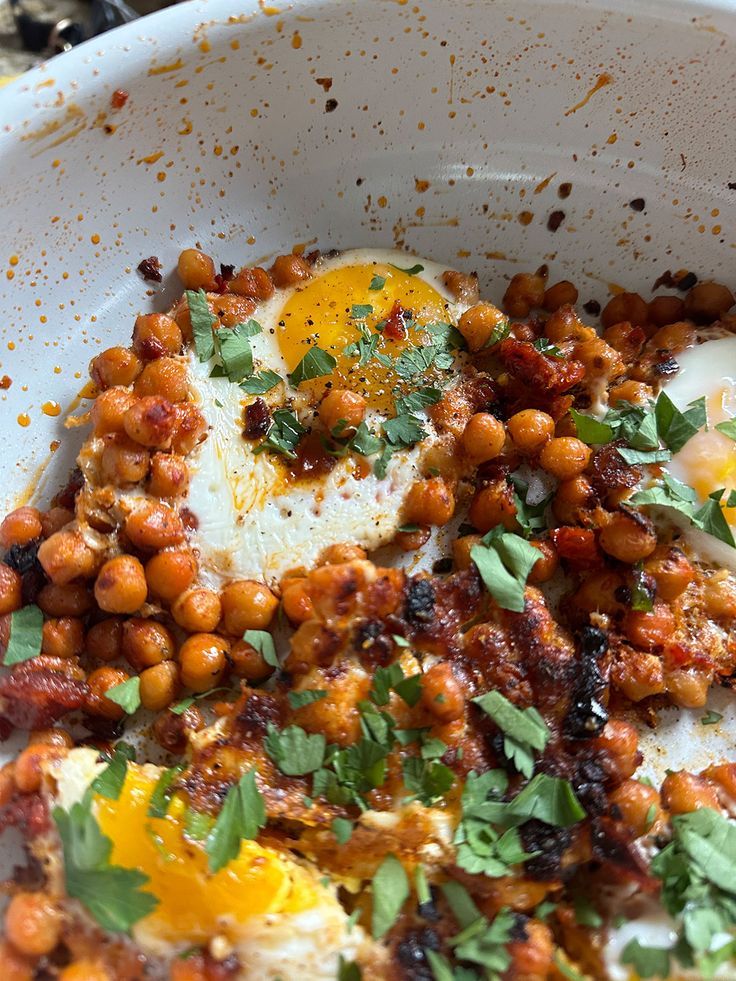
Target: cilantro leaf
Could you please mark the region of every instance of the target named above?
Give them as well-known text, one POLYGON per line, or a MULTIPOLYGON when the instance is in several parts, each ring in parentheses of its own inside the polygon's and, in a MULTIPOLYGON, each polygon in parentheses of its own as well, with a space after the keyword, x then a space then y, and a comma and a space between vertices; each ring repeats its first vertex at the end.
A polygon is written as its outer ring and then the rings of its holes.
POLYGON ((372 935, 375 940, 379 939, 387 933, 393 925, 410 893, 408 877, 400 861, 394 855, 388 854, 376 871, 372 885, 373 898, 372 923, 372 935))
POLYGON ((304 381, 331 374, 337 363, 336 359, 330 354, 317 346, 312 346, 288 377, 291 384, 297 386, 304 381))
POLYGON ((264 802, 255 780, 256 769, 251 769, 242 775, 238 783, 231 787, 219 815, 205 842, 205 850, 209 857, 209 867, 211 872, 216 872, 224 867, 239 854, 242 839, 255 839, 260 829, 266 825, 266 812, 264 802))
POLYGON ((74 804, 68 812, 59 807, 53 808, 52 815, 62 842, 66 890, 69 896, 80 901, 102 928, 114 932, 128 932, 133 925, 154 910, 158 904, 156 897, 139 889, 148 881, 148 877, 140 871, 109 864, 109 857, 112 850, 112 841, 101 832, 91 810, 91 794, 86 794, 82 801, 74 804))
POLYGON ((450 324, 442 322, 435 322, 424 325, 423 330, 429 334, 433 339, 433 343, 440 351, 447 352, 451 352, 457 350, 463 350, 467 347, 465 339, 459 330, 454 326, 450 324))
POLYGON ((730 439, 736 441, 736 419, 729 419, 729 420, 717 423, 714 428, 730 439))
POLYGON ((181 715, 196 701, 207 697, 219 691, 228 691, 232 690, 221 686, 196 695, 189 696, 177 703, 168 710, 177 715, 181 715))
POLYGON ((281 408, 274 411, 272 424, 265 438, 252 452, 256 455, 268 450, 272 452, 279 453, 290 459, 294 459, 296 455, 294 451, 301 438, 307 431, 301 424, 293 411, 281 408))
POLYGON ((667 978, 670 973, 670 962, 671 950, 662 948, 642 946, 637 938, 632 938, 622 950, 620 960, 622 964, 631 965, 640 978, 644 979, 653 978, 667 978))
POLYGON ((649 584, 652 581, 647 577, 640 563, 634 569, 632 575, 631 602, 631 609, 637 611, 648 612, 653 609, 654 591, 649 584))
POLYGON ((390 262, 390 264, 393 268, 408 275, 416 275, 424 270, 424 266, 418 263, 408 268, 403 268, 396 265, 390 262))
POLYGON ((135 751, 133 747, 121 740, 116 746, 111 760, 108 765, 95 779, 91 785, 93 792, 108 799, 117 800, 119 797, 126 778, 128 761, 135 761, 135 751))
POLYGON ((161 818, 166 816, 173 791, 172 785, 174 781, 187 767, 183 764, 179 764, 173 767, 164 769, 158 779, 151 796, 147 813, 149 817, 161 818))
POLYGON ((578 438, 587 444, 594 445, 601 445, 609 443, 614 437, 614 430, 612 426, 604 422, 579 412, 571 407, 570 414, 575 424, 578 438))
POLYGON ((266 663, 272 667, 276 668, 280 667, 279 661, 276 652, 273 637, 269 631, 251 629, 245 631, 242 639, 260 653, 266 663))
POLYGON ((400 377, 407 380, 418 374, 426 372, 436 359, 439 349, 434 345, 407 347, 394 362, 393 368, 400 377))
POLYGON ((534 750, 539 752, 543 751, 550 737, 550 732, 543 718, 533 707, 521 711, 498 691, 491 691, 472 700, 490 717, 504 734, 504 754, 525 777, 531 778, 534 767, 534 750))
POLYGON ((723 715, 713 710, 709 710, 700 720, 701 725, 711 725, 716 724, 722 720, 723 715))
POLYGON ((736 543, 730 528, 723 514, 720 504, 710 498, 703 506, 692 515, 692 522, 699 528, 735 549, 736 543))
POLYGON ((390 666, 377 668, 373 678, 372 688, 368 695, 376 705, 384 705, 388 703, 390 690, 394 690, 407 704, 413 707, 420 700, 422 687, 421 674, 417 674, 407 678, 399 662, 393 662, 390 666))
POLYGON ((351 838, 354 827, 353 822, 345 818, 335 817, 331 823, 331 828, 337 840, 340 845, 345 844, 351 838))
POLYGON ((325 756, 326 740, 323 734, 309 734, 300 726, 290 725, 280 732, 273 724, 269 723, 264 741, 264 749, 282 772, 289 776, 301 776, 318 770, 322 765, 325 756))
POLYGON ((252 375, 252 376, 241 381, 239 387, 248 394, 257 395, 264 394, 278 385, 282 380, 280 376, 275 372, 269 369, 265 369, 252 375))
POLYGON ((299 709, 320 700, 326 698, 328 694, 326 690, 307 689, 298 691, 289 691, 287 697, 290 707, 295 710, 299 709))
POLYGON ((384 441, 370 432, 365 422, 361 422, 348 445, 350 449, 363 456, 370 456, 380 451, 384 445, 384 441))
POLYGON ((139 708, 141 703, 140 694, 140 676, 134 676, 112 687, 105 692, 105 697, 122 707, 127 714, 132 714, 139 708))
POLYGON ((364 319, 373 313, 373 306, 369 304, 354 304, 351 308, 351 318, 360 320, 364 319))
POLYGON ((10 616, 10 634, 3 662, 6 667, 27 661, 39 655, 41 651, 42 641, 43 614, 39 607, 34 604, 30 604, 12 612, 10 616))
POLYGON ((418 756, 405 757, 402 763, 403 779, 407 790, 425 806, 430 806, 445 795, 455 781, 454 773, 450 768, 435 759, 429 761, 418 756))
POLYGON ((395 447, 409 447, 425 438, 427 434, 418 418, 408 413, 403 413, 385 421, 383 425, 384 434, 389 443, 395 447))
POLYGON ((442 393, 440 389, 429 387, 423 387, 396 401, 396 415, 409 414, 417 412, 437 403, 442 398, 442 393))
POLYGON ((213 331, 214 317, 210 311, 205 292, 201 289, 197 291, 187 290, 185 293, 190 314, 193 338, 196 353, 200 362, 206 362, 214 356, 215 346, 213 331))
POLYGON ((652 464, 670 461, 672 455, 669 450, 640 450, 628 447, 619 447, 617 450, 618 454, 623 458, 625 462, 631 465, 640 464, 652 464))
POLYGON ((371 291, 375 291, 383 289, 385 282, 385 277, 374 275, 369 285, 368 289, 371 291))
POLYGON ((533 504, 528 502, 529 486, 518 474, 511 474, 510 479, 514 489, 514 502, 517 509, 516 518, 521 528, 525 538, 529 538, 533 532, 547 528, 547 521, 545 515, 548 506, 553 496, 553 492, 533 504))
POLYGON ((655 416, 658 436, 668 449, 676 454, 706 423, 707 417, 704 397, 692 402, 686 412, 681 412, 663 390, 658 396, 655 406, 655 416))
POLYGON ((532 344, 533 348, 549 357, 552 357, 558 359, 564 359, 565 355, 549 338, 543 337, 539 337, 532 344))
POLYGON ((261 325, 252 319, 245 323, 236 324, 231 328, 221 328, 215 333, 217 345, 226 375, 231 382, 239 382, 251 374, 253 370, 253 356, 249 338, 262 331, 261 325))
POLYGON ((347 356, 358 356, 358 367, 363 366, 375 356, 378 360, 377 349, 381 336, 377 333, 373 333, 362 323, 358 323, 357 326, 360 333, 360 337, 357 341, 347 345, 342 352, 347 356))
POLYGON ((496 528, 487 534, 480 543, 473 546, 470 555, 486 587, 501 608, 517 612, 523 612, 526 581, 531 570, 539 558, 540 552, 518 535, 496 528))

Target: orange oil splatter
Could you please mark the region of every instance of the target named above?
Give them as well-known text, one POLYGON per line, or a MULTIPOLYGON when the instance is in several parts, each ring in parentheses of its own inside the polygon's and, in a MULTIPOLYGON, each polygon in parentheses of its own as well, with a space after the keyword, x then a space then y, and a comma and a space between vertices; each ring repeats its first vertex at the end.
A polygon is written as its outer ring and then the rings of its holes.
POLYGON ((101 239, 100 240, 100 235, 96 233, 92 234, 90 239, 91 243, 96 245, 100 243, 101 239))
POLYGON ((293 49, 297 49, 301 48, 302 44, 302 38, 298 31, 296 31, 293 36, 291 41, 291 45, 293 49))
POLYGON ((598 78, 596 82, 581 101, 577 103, 565 111, 564 115, 568 116, 574 113, 587 104, 593 95, 605 87, 613 83, 613 77, 607 73, 602 73, 598 78))
POLYGON ((143 157, 137 160, 137 164, 145 163, 148 164, 152 164, 158 161, 164 155, 164 151, 162 150, 143 157))
POLYGON ((534 194, 540 194, 545 190, 556 175, 557 172, 554 172, 540 182, 534 189, 534 194))
POLYGON ((22 413, 17 416, 17 422, 21 427, 25 428, 29 426, 31 422, 30 416, 26 413, 22 413))
POLYGON ((41 409, 44 415, 51 417, 56 417, 60 415, 61 411, 61 406, 56 401, 48 401, 42 404, 41 409))
POLYGON ((174 72, 179 70, 185 65, 181 57, 172 63, 148 68, 147 76, 154 76, 174 72))

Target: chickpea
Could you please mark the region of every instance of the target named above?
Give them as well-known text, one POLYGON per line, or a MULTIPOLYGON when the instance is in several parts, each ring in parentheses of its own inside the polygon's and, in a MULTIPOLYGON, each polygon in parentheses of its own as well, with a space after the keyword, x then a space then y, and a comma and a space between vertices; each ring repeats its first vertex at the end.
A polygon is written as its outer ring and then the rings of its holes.
POLYGON ((99 394, 93 403, 90 413, 94 434, 99 436, 108 433, 117 432, 122 433, 124 429, 124 419, 128 410, 136 399, 127 389, 119 387, 112 387, 99 394))
POLYGON ((234 674, 252 682, 259 682, 264 680, 273 673, 274 667, 266 663, 261 653, 243 640, 238 640, 233 645, 229 656, 234 674))
POLYGON ((729 763, 710 765, 701 775, 717 785, 715 790, 722 790, 729 797, 733 799, 736 798, 736 764, 729 763))
MULTIPOLYGON (((16 792, 17 786, 15 780, 15 761, 4 764, 0 769, 0 808, 4 808, 10 803, 16 792)), ((0 957, 0 964, 2 962, 0 957)))
POLYGON ((51 581, 58 585, 64 585, 77 578, 89 578, 95 574, 98 566, 98 557, 95 551, 87 544, 79 531, 71 531, 61 530, 42 542, 38 550, 38 560, 51 581))
POLYGON ((651 522, 639 512, 622 510, 611 515, 608 524, 601 529, 599 539, 600 546, 607 553, 620 561, 632 564, 649 557, 657 546, 656 532, 651 522))
POLYGON ((574 596, 574 602, 576 607, 587 612, 598 612, 613 615, 623 610, 623 604, 616 598, 617 590, 624 584, 621 576, 609 570, 588 572, 574 596))
POLYGON ((444 285, 456 301, 471 304, 478 303, 479 295, 478 277, 476 273, 466 274, 453 270, 448 270, 443 273, 442 278, 444 285))
POLYGON ((170 630, 156 620, 141 618, 131 618, 124 621, 122 627, 121 652, 131 666, 138 672, 173 658, 175 653, 175 642, 170 630))
POLYGON ((641 755, 638 750, 638 732, 633 724, 620 720, 608 720, 602 734, 593 741, 593 745, 603 754, 602 763, 604 769, 616 783, 632 776, 641 761, 641 755))
POLYGON ((21 954, 32 957, 39 957, 50 953, 56 946, 60 939, 62 923, 61 913, 48 896, 40 892, 18 892, 11 898, 5 914, 5 931, 8 940, 21 954))
POLYGON ((66 508, 60 507, 52 507, 48 511, 41 513, 42 534, 44 538, 48 538, 55 532, 60 530, 74 519, 74 513, 66 508))
POLYGON ((660 328, 656 331, 647 343, 645 351, 657 353, 661 352, 678 353, 694 345, 697 339, 697 333, 692 323, 688 321, 679 321, 660 328))
POLYGON ((405 552, 415 551, 424 546, 431 536, 431 532, 429 527, 419 527, 415 530, 411 531, 400 531, 396 532, 392 543, 405 552))
POLYGON ((539 455, 540 466, 559 480, 570 480, 583 472, 589 463, 592 451, 589 446, 576 437, 568 436, 554 437, 544 445, 539 455))
POLYGON ((653 298, 648 305, 648 321, 657 327, 661 327, 671 323, 680 321, 685 317, 684 303, 680 298, 674 295, 662 295, 653 298))
POLYGON ((545 310, 551 313, 563 306, 568 305, 574 306, 577 302, 578 298, 578 291, 574 284, 567 280, 563 280, 545 289, 542 305, 545 310))
POLYGON ((545 291, 545 278, 537 274, 520 273, 513 276, 507 288, 502 301, 504 308, 510 316, 521 319, 528 316, 531 310, 543 306, 545 291))
POLYGON ((174 405, 175 423, 171 446, 173 451, 184 456, 191 452, 204 438, 207 431, 207 423, 199 410, 193 405, 189 403, 178 403, 174 405))
POLYGON ((708 617, 733 619, 736 615, 736 582, 725 570, 721 570, 703 581, 703 604, 708 617))
POLYGON ((105 562, 99 573, 94 586, 94 595, 100 609, 112 613, 134 613, 142 606, 147 596, 147 585, 143 567, 138 559, 130 555, 120 555, 105 562))
POLYGON ((88 629, 85 641, 86 651, 94 659, 105 661, 113 661, 122 656, 122 641, 123 619, 116 617, 111 617, 100 621, 88 629))
POLYGON ((422 674, 422 691, 420 704, 442 723, 448 723, 462 718, 465 710, 465 694, 461 683, 454 674, 450 662, 442 661, 436 663, 422 674))
POLYGON ((59 728, 49 728, 32 730, 29 735, 29 745, 43 745, 59 747, 69 749, 74 746, 74 741, 72 737, 66 730, 59 728))
POLYGON ((312 278, 312 271, 308 262, 300 256, 292 254, 286 254, 276 258, 270 270, 272 280, 277 288, 284 288, 312 278))
POLYGON ((701 708, 705 706, 708 692, 712 679, 712 670, 705 670, 694 668, 678 669, 665 673, 665 686, 671 701, 682 708, 701 708))
POLYGON ((211 257, 197 249, 187 248, 180 253, 177 265, 177 272, 186 290, 197 290, 201 289, 208 290, 214 289, 216 284, 216 276, 215 265, 211 257))
POLYGON ((574 309, 570 306, 563 306, 551 313, 544 327, 545 335, 556 344, 574 340, 583 340, 591 335, 592 329, 584 325, 578 317, 574 309))
POLYGON ((597 336, 592 336, 575 345, 574 357, 584 364, 589 378, 596 378, 604 377, 610 380, 619 376, 625 372, 625 366, 619 352, 602 338, 597 336))
POLYGON ((221 593, 223 628, 225 632, 234 636, 242 636, 247 629, 264 630, 270 626, 278 606, 278 601, 270 589, 263 584, 252 580, 242 580, 229 583, 221 593))
POLYGON ((675 630, 675 619, 669 606, 663 602, 657 601, 651 611, 628 610, 624 623, 624 632, 631 643, 645 650, 654 650, 663 646, 675 630))
POLYGON ((554 436, 555 426, 554 420, 548 414, 535 409, 525 409, 511 416, 507 421, 506 425, 516 450, 525 456, 533 456, 539 453, 545 444, 554 436))
POLYGON ((35 793, 40 789, 43 777, 43 768, 49 761, 61 759, 66 756, 68 747, 38 743, 26 747, 18 756, 15 762, 14 775, 15 783, 20 793, 35 793))
POLYGON ((157 716, 153 724, 153 734, 157 742, 170 753, 179 754, 183 753, 186 748, 189 734, 199 731, 205 727, 205 720, 203 715, 196 705, 192 705, 179 715, 166 711, 157 716))
POLYGON ((638 293, 621 292, 610 299, 601 314, 601 322, 604 328, 608 328, 615 324, 626 321, 637 326, 641 326, 647 323, 648 315, 648 305, 638 293))
POLYGON ((656 789, 633 779, 626 779, 609 794, 609 802, 612 806, 613 813, 618 812, 622 821, 639 837, 647 833, 656 821, 660 813, 660 804, 659 795, 656 789))
POLYGON ((197 563, 192 553, 184 550, 163 551, 153 557, 146 563, 145 574, 150 592, 155 596, 166 602, 171 602, 192 584, 197 574, 197 563))
POLYGON ((670 602, 680 596, 695 578, 695 570, 683 552, 678 548, 667 546, 659 546, 644 563, 644 571, 653 577, 656 583, 657 594, 662 600, 670 602))
POLYGON ((550 977, 550 973, 553 969, 553 959, 555 948, 550 927, 538 920, 530 919, 525 922, 525 930, 526 938, 522 940, 512 940, 508 945, 508 951, 511 957, 511 968, 509 976, 530 981, 537 981, 550 977))
POLYGON ((43 623, 42 634, 42 653, 56 657, 69 658, 81 655, 84 648, 84 627, 81 619, 65 617, 56 619, 48 619, 43 623))
POLYGON ((222 327, 233 327, 248 320, 256 310, 257 304, 256 300, 250 297, 245 297, 232 294, 213 294, 208 296, 208 300, 215 315, 219 318, 222 327))
POLYGON ((536 584, 549 581, 553 576, 558 568, 559 562, 558 556, 555 548, 552 542, 548 540, 534 540, 529 543, 540 552, 540 556, 529 573, 528 582, 536 584))
POLYGON ((318 563, 319 566, 340 564, 357 560, 364 560, 367 556, 365 549, 360 546, 349 543, 337 543, 327 547, 321 552, 318 563))
POLYGON ((0 963, 3 969, 3 981, 34 981, 35 971, 33 964, 16 950, 8 941, 0 939, 0 963))
POLYGON ((180 517, 175 511, 163 504, 150 503, 138 508, 129 515, 125 523, 125 533, 135 547, 145 551, 158 551, 181 543, 185 538, 184 530, 180 517))
POLYGON ((100 457, 100 472, 104 481, 118 487, 122 487, 138 483, 144 479, 148 471, 149 463, 149 452, 139 444, 132 441, 126 436, 116 434, 105 437, 105 444, 100 457))
POLYGON ((458 570, 465 570, 470 568, 473 564, 470 554, 473 547, 481 542, 481 535, 470 534, 460 537, 452 542, 452 549, 454 566, 458 570))
POLYGON ((282 604, 284 612, 290 621, 295 624, 303 623, 315 616, 314 606, 305 587, 306 579, 295 579, 282 589, 282 604))
POLYGON ((134 391, 138 398, 157 395, 164 398, 173 403, 187 400, 189 389, 186 366, 183 362, 171 357, 162 357, 154 361, 148 362, 135 382, 134 391))
POLYGON ((506 436, 504 425, 490 413, 478 412, 471 416, 465 428, 462 438, 462 446, 467 456, 476 463, 486 462, 500 455, 504 447, 506 436))
POLYGON ((15 545, 24 545, 41 536, 42 532, 41 514, 39 510, 30 506, 24 506, 16 509, 8 514, 0 525, 0 547, 7 549, 15 545))
POLYGON ((58 975, 58 981, 112 981, 112 977, 106 968, 96 960, 84 958, 73 962, 62 969, 58 975))
POLYGON ((148 492, 153 496, 171 498, 183 496, 187 492, 189 484, 189 471, 184 458, 176 454, 156 452, 151 459, 151 469, 148 492))
POLYGON ((461 316, 458 323, 458 329, 465 339, 470 351, 475 353, 483 349, 492 342, 494 336, 498 337, 501 332, 501 328, 506 324, 507 319, 503 312, 491 304, 480 302, 466 310, 461 316))
POLYGON ((367 406, 366 400, 362 396, 347 389, 333 389, 326 394, 319 406, 319 414, 323 424, 330 434, 334 432, 340 436, 346 436, 352 434, 364 419, 367 406))
POLYGON ((455 495, 448 483, 441 477, 431 477, 415 482, 411 487, 406 497, 404 506, 406 521, 425 525, 445 525, 454 514, 455 504, 455 495))
POLYGON ((140 358, 146 361, 154 360, 167 355, 171 356, 180 354, 183 343, 182 333, 176 321, 163 314, 157 313, 139 315, 136 319, 133 334, 133 349, 140 358))
POLYGON ((170 706, 177 694, 179 679, 179 667, 173 660, 164 660, 147 668, 140 673, 140 696, 143 707, 148 710, 159 711, 170 706))
POLYGON ((231 293, 254 298, 260 301, 268 300, 274 294, 274 285, 268 272, 260 267, 244 267, 228 283, 228 289, 231 293))
POLYGON ((172 615, 179 626, 191 633, 198 632, 206 633, 213 630, 219 622, 222 614, 222 605, 217 593, 205 588, 189 589, 178 596, 171 606, 172 615))
POLYGON ((96 715, 101 716, 112 721, 119 721, 125 714, 124 709, 116 703, 106 697, 106 692, 131 678, 125 671, 109 666, 105 666, 93 670, 88 676, 87 681, 90 691, 87 707, 89 711, 96 715))
POLYGON ((170 447, 176 424, 176 417, 172 403, 160 396, 147 396, 136 401, 127 411, 123 421, 125 431, 130 438, 136 442, 145 446, 162 449, 170 447))
POLYGON ((710 323, 719 319, 730 310, 734 303, 734 295, 726 286, 712 282, 697 283, 687 294, 684 303, 684 316, 693 320, 697 323, 710 323))
POLYGON ((642 328, 633 326, 627 322, 620 322, 606 329, 603 333, 603 341, 612 349, 619 353, 628 362, 634 359, 645 343, 646 335, 642 328))
POLYGON ((225 638, 211 633, 197 633, 190 636, 183 644, 179 652, 181 679, 185 686, 195 692, 200 693, 207 691, 219 684, 225 668, 226 656, 230 651, 230 644, 225 638))
POLYGON ((710 808, 720 812, 721 808, 718 794, 709 781, 685 770, 668 773, 664 780, 661 789, 662 804, 673 815, 689 813, 701 808, 710 808))
POLYGON ((471 503, 468 516, 471 524, 479 531, 484 533, 499 525, 503 525, 508 530, 514 530, 519 526, 516 517, 517 511, 512 488, 505 479, 499 479, 478 490, 471 503))
POLYGON ((579 524, 584 513, 595 507, 597 499, 594 489, 587 477, 580 475, 571 479, 562 481, 558 486, 553 500, 552 509, 557 520, 563 524, 573 525, 579 524))
POLYGON ((22 577, 12 568, 4 563, 0 562, 0 615, 5 615, 13 612, 21 608, 22 604, 22 577))
POLYGON ((635 405, 646 405, 653 397, 653 393, 651 387, 643 382, 632 380, 628 380, 618 385, 612 387, 609 391, 609 405, 615 406, 622 402, 629 402, 635 405))
POLYGON ((620 654, 619 658, 612 667, 611 676, 616 687, 630 700, 635 702, 665 692, 665 683, 663 667, 661 658, 655 655, 624 647, 620 654))
POLYGON ((141 372, 142 365, 140 360, 134 351, 128 348, 118 346, 109 348, 91 360, 89 371, 91 378, 98 389, 104 390, 114 386, 128 386, 132 384, 141 372))
POLYGON ((91 611, 94 606, 94 601, 90 590, 85 584, 71 583, 62 586, 50 582, 40 590, 36 602, 46 616, 58 617, 69 616, 83 616, 91 611))

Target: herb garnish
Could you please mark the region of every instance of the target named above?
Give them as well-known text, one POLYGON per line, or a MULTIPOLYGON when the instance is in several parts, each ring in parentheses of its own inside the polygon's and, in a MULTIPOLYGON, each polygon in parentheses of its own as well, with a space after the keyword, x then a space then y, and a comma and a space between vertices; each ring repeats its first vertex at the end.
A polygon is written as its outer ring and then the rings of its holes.
POLYGON ((269 369, 265 369, 252 375, 240 382, 239 387, 248 394, 257 395, 264 394, 278 385, 282 380, 280 376, 275 372, 269 369))
POLYGON ((550 732, 543 718, 535 708, 531 707, 521 710, 514 705, 499 691, 493 691, 472 699, 495 723, 504 734, 504 753, 507 759, 514 763, 517 770, 529 779, 532 775, 534 768, 534 751, 543 751, 550 737, 550 732))
POLYGON ((215 319, 209 308, 205 292, 201 289, 197 291, 187 290, 185 293, 189 309, 195 350, 200 362, 206 362, 214 356, 215 350, 213 327, 215 319))
POLYGON ((291 384, 297 386, 304 381, 330 374, 336 366, 337 361, 330 353, 314 345, 307 352, 288 377, 291 384))
POLYGON ((10 616, 10 634, 3 661, 4 665, 9 666, 27 661, 41 654, 42 640, 43 614, 39 607, 34 604, 30 604, 12 612, 10 616))
POLYGON ((293 411, 281 408, 274 411, 272 424, 265 438, 252 452, 256 455, 266 451, 278 453, 283 455, 290 459, 294 459, 296 455, 294 451, 301 438, 308 430, 301 424, 293 411))
POLYGON ((217 872, 238 856, 242 839, 254 839, 266 823, 266 812, 264 802, 255 780, 255 770, 251 769, 242 775, 238 783, 230 788, 223 807, 206 839, 205 850, 208 854, 210 871, 217 872))
POLYGON ((540 556, 540 552, 518 535, 506 531, 500 527, 496 527, 483 537, 480 543, 473 546, 470 554, 488 590, 501 608, 521 613, 524 609, 525 586, 530 572, 540 556))
POLYGON ((394 855, 388 854, 378 868, 373 879, 373 905, 371 926, 373 938, 377 940, 384 936, 394 924, 410 892, 408 877, 400 861, 394 855))
POLYGON ((126 778, 128 761, 135 761, 135 749, 125 741, 120 741, 116 745, 108 766, 100 773, 90 785, 93 792, 108 799, 118 800, 126 778))
POLYGON ((127 714, 132 714, 139 708, 141 703, 140 694, 140 676, 134 676, 112 687, 105 692, 105 697, 122 707, 127 714))
POLYGON ((325 699, 328 695, 327 690, 309 689, 297 691, 288 691, 287 698, 290 706, 294 711, 320 700, 325 699))

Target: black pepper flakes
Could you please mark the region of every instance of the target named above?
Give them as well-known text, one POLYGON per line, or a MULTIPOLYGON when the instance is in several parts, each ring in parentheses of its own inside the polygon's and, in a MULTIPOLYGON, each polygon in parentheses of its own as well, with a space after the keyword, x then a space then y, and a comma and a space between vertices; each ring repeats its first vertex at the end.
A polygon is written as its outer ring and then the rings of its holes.
POLYGON ((592 299, 583 304, 583 310, 591 316, 598 316, 601 311, 601 304, 596 300, 592 299))
POLYGON ((325 113, 332 113, 336 109, 338 105, 338 101, 333 98, 329 98, 331 99, 326 100, 325 107, 325 113))
POLYGON ((570 196, 572 189, 572 183, 568 182, 563 182, 565 183, 561 183, 558 189, 558 197, 563 200, 568 198, 570 196))
POLYGON ((565 212, 561 210, 556 210, 551 212, 547 221, 547 227, 551 232, 555 232, 558 230, 565 218, 565 212))
POLYGON ((698 279, 697 275, 692 272, 689 272, 676 283, 677 289, 681 292, 686 292, 696 285, 698 279))

